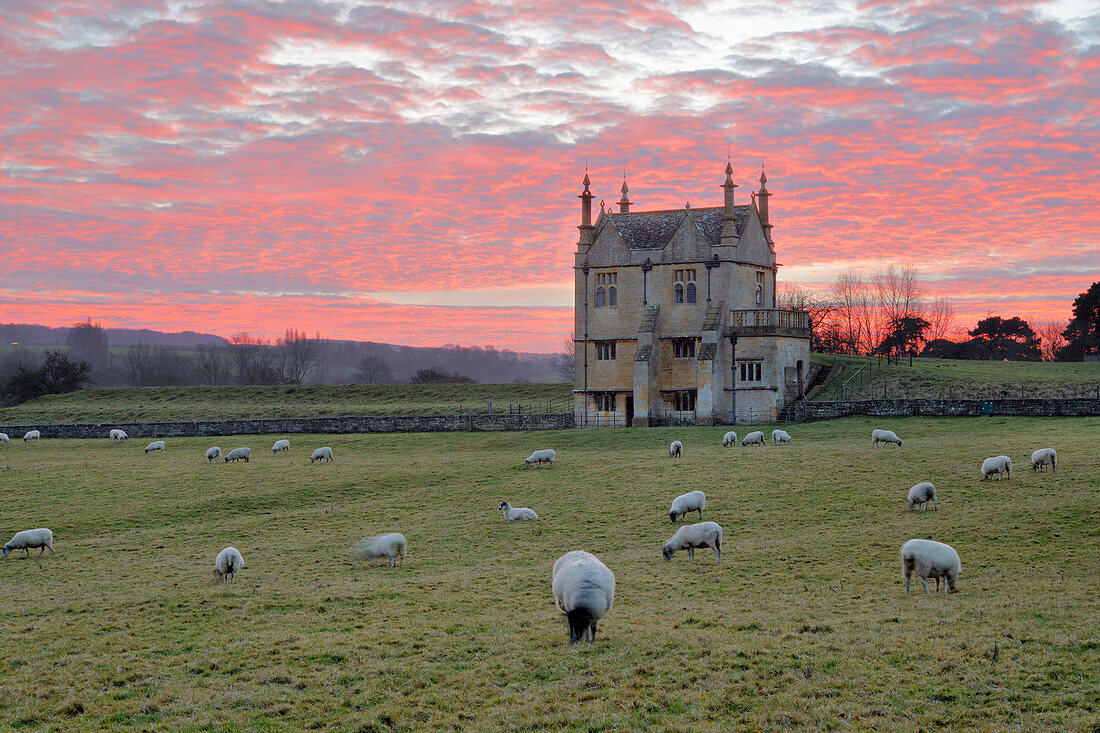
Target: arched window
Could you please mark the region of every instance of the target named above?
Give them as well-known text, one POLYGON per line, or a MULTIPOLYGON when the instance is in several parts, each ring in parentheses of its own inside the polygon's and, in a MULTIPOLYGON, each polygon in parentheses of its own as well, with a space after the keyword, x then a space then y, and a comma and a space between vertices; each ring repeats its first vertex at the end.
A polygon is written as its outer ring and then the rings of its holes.
POLYGON ((613 286, 608 288, 608 306, 617 306, 617 288, 613 286))
POLYGON ((604 287, 599 287, 596 292, 595 307, 603 307, 606 303, 606 293, 604 287))
POLYGON ((686 287, 686 303, 696 303, 696 286, 694 282, 689 282, 686 287))
POLYGON ((684 289, 682 284, 676 283, 674 287, 674 302, 679 304, 684 302, 684 289))

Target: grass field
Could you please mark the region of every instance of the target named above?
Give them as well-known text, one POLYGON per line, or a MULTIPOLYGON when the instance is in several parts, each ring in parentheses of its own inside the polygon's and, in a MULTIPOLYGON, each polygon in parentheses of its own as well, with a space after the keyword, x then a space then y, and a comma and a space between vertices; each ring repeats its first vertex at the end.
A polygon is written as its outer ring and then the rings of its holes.
MULTIPOLYGON (((889 364, 884 360, 875 359, 870 367, 848 384, 866 396, 849 392, 849 399, 906 398, 965 399, 1100 397, 1100 363, 979 361, 915 358, 910 366, 908 358, 897 364, 889 364)), ((841 360, 848 360, 848 368, 831 384, 816 397, 816 401, 842 399, 844 385, 867 361, 867 357, 857 357, 815 354, 812 359, 828 364, 841 360)))
POLYGON ((4 538, 19 529, 48 525, 55 531, 57 556, 5 559, 0 565, 5 602, 0 610, 0 728, 18 730, 655 730, 1096 730, 1100 723, 1100 454, 1100 419, 918 419, 890 420, 905 446, 870 449, 871 420, 849 419, 795 426, 793 446, 721 449, 722 428, 486 433, 295 436, 290 456, 271 456, 272 435, 219 439, 222 449, 251 445, 251 464, 207 466, 202 454, 214 439, 170 439, 167 453, 144 455, 136 442, 57 440, 0 447, 4 538), (550 594, 551 563, 571 548, 596 552, 617 574, 617 595, 594 644, 573 646, 550 594), (964 565, 957 595, 904 597, 897 550, 910 537, 936 538, 957 547, 964 565), (666 514, 674 495, 693 488, 707 491, 707 518, 726 528, 722 565, 707 551, 662 562, 659 549, 673 531, 666 514), (348 550, 361 536, 399 530, 409 538, 409 558, 400 569, 349 559, 348 550), (234 585, 220 584, 211 573, 215 553, 230 543, 242 551, 247 565, 234 585), (908 486, 928 478, 940 489, 939 512, 906 511, 908 486), (982 483, 977 474, 981 459, 1002 453, 1016 461, 1011 481, 982 483), (1027 472, 1029 452, 1047 444, 1060 450, 1057 475, 1027 472), (504 499, 539 511, 538 523, 504 523, 496 506, 504 499), (559 450, 558 468, 522 470, 522 456, 544 445, 559 450), (310 466, 307 453, 317 445, 333 446, 337 463, 310 466), (685 442, 682 461, 666 458, 673 437, 685 442))
POLYGON ((353 415, 400 415, 455 414, 472 410, 476 413, 486 412, 491 401, 494 410, 507 412, 510 404, 516 410, 521 404, 524 411, 572 412, 572 384, 513 383, 507 384, 241 386, 116 388, 96 388, 60 395, 49 395, 12 407, 0 408, 0 423, 17 424, 32 422, 36 424, 237 419, 289 417, 319 417, 353 415))

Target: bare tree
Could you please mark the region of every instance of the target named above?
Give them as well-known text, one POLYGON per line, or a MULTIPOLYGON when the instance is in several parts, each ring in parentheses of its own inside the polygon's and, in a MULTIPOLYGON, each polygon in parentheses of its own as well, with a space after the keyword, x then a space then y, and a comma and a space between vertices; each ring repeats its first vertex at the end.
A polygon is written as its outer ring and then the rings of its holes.
POLYGON ((361 359, 356 369, 354 377, 355 383, 370 384, 391 384, 395 382, 392 370, 384 360, 377 356, 368 356, 361 359))
POLYGON ((564 339, 560 351, 553 356, 553 364, 557 371, 563 382, 571 383, 575 381, 576 368, 575 355, 575 332, 570 332, 569 336, 564 339))
POLYGON ((313 338, 309 338, 305 332, 292 329, 286 329, 284 336, 277 341, 277 346, 283 360, 283 380, 289 384, 302 384, 318 363, 326 343, 321 337, 319 333, 313 338))
POLYGON ((927 302, 924 308, 924 318, 930 324, 925 335, 926 341, 930 341, 945 338, 955 329, 954 308, 945 297, 937 297, 927 302))
POLYGON ((1057 352, 1067 344, 1064 334, 1066 323, 1051 320, 1035 321, 1033 327, 1040 340, 1041 361, 1055 361, 1057 352))
POLYGON ((260 337, 254 337, 245 332, 233 335, 230 339, 229 354, 240 384, 249 385, 277 384, 282 381, 281 371, 276 367, 277 353, 269 341, 260 337))
POLYGON ((840 342, 843 352, 852 354, 869 353, 873 346, 869 320, 872 316, 868 289, 861 272, 854 270, 849 270, 839 274, 832 288, 833 296, 838 312, 836 319, 840 342))
POLYGON ((785 285, 776 293, 777 307, 781 309, 803 311, 808 314, 811 330, 811 351, 824 352, 827 341, 831 348, 835 348, 835 340, 832 336, 834 329, 829 327, 837 310, 835 301, 827 295, 796 286, 785 285), (823 339, 827 331, 831 338, 823 339))
POLYGON ((212 344, 198 344, 195 348, 196 355, 195 362, 195 369, 202 382, 208 385, 216 385, 227 384, 229 380, 229 365, 225 348, 212 344))
POLYGON ((70 328, 65 341, 69 354, 80 360, 87 361, 92 366, 93 380, 110 367, 110 358, 107 332, 99 323, 93 324, 89 317, 85 322, 77 323, 70 328))
POLYGON ((884 270, 872 274, 871 279, 880 313, 874 332, 876 345, 892 335, 895 325, 904 319, 921 317, 922 313, 923 288, 918 279, 919 271, 915 266, 909 265, 902 267, 891 265, 884 270))
POLYGON ((194 360, 176 349, 164 345, 152 346, 140 342, 127 349, 122 358, 122 374, 129 383, 138 386, 172 386, 190 384, 194 382, 194 360))

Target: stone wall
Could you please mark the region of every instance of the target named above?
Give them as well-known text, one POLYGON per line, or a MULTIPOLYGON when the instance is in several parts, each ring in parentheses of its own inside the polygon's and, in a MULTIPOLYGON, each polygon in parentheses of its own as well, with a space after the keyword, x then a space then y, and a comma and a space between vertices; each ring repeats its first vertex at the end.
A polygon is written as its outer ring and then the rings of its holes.
POLYGON ((1100 416, 1100 400, 1093 398, 1070 398, 1062 399, 943 400, 935 399, 898 399, 832 402, 810 402, 798 405, 794 418, 801 420, 827 419, 856 415, 891 417, 916 416, 951 417, 966 416, 977 417, 983 415, 982 406, 992 406, 992 415, 1010 416, 1100 416))
POLYGON ((43 438, 108 438, 110 429, 121 428, 132 438, 155 438, 201 436, 308 433, 313 434, 336 433, 429 432, 543 430, 574 428, 574 416, 568 413, 490 415, 484 414, 431 416, 284 418, 212 421, 162 422, 125 422, 92 424, 14 425, 0 426, 0 432, 6 432, 12 441, 19 441, 27 430, 40 429, 43 438))

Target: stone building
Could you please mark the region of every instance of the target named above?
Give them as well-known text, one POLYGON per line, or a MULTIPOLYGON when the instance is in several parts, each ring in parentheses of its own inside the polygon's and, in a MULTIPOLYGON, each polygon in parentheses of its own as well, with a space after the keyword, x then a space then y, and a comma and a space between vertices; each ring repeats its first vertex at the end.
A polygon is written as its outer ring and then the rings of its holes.
POLYGON ((777 269, 765 174, 749 204, 735 205, 731 165, 727 163, 723 206, 634 212, 625 179, 617 212, 603 209, 593 224, 591 182, 586 172, 581 200, 581 225, 575 260, 575 416, 577 426, 699 424, 772 421, 781 407, 801 396, 809 364, 809 324, 806 312, 777 310, 775 296, 777 269))

